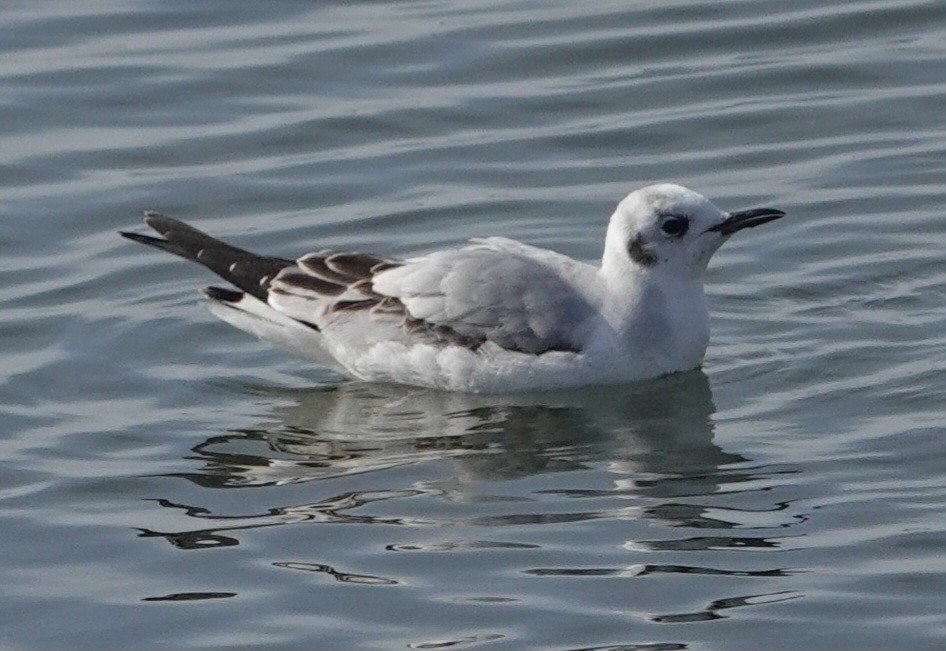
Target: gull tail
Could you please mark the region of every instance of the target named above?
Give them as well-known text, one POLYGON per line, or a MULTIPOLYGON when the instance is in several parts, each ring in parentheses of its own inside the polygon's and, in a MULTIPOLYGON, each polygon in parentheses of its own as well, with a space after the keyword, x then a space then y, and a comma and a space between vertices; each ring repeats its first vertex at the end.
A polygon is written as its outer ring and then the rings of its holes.
POLYGON ((308 322, 289 317, 275 310, 265 302, 249 293, 213 286, 203 288, 202 293, 208 298, 210 311, 220 319, 263 340, 345 374, 346 372, 334 359, 325 347, 325 343, 317 326, 308 322))
POLYGON ((301 354, 324 365, 343 371, 325 349, 319 328, 314 323, 289 317, 276 310, 267 303, 270 282, 282 269, 296 265, 294 261, 276 257, 258 255, 223 242, 179 220, 154 212, 145 212, 145 222, 162 237, 122 231, 118 232, 125 238, 145 244, 203 265, 240 290, 211 286, 200 290, 209 300, 210 311, 223 320, 262 339, 301 354))

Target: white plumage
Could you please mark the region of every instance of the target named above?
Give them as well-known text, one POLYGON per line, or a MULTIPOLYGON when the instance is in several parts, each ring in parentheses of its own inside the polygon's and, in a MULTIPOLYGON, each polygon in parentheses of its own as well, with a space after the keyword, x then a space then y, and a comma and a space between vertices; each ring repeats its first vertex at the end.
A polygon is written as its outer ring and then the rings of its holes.
POLYGON ((469 244, 401 261, 362 253, 320 251, 292 260, 255 255, 221 242, 175 219, 148 212, 145 219, 164 239, 130 233, 124 236, 200 262, 242 290, 206 289, 214 313, 235 326, 300 353, 351 377, 474 392, 524 391, 639 380, 697 367, 705 354, 709 332, 702 277, 711 256, 733 232, 779 218, 785 213, 768 208, 726 213, 698 193, 668 183, 634 191, 619 204, 610 221, 600 266, 579 262, 561 254, 498 237, 472 240, 469 244))

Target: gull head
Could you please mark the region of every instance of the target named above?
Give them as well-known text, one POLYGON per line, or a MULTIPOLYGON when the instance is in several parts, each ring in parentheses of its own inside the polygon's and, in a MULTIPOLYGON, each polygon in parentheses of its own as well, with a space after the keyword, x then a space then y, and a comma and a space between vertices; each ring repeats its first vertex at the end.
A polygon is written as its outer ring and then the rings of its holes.
POLYGON ((675 184, 660 184, 645 187, 633 192, 620 202, 610 221, 606 239, 602 271, 609 275, 656 273, 670 274, 684 279, 701 277, 714 253, 733 233, 783 217, 785 212, 770 208, 760 208, 730 212, 723 211, 699 193, 675 184))

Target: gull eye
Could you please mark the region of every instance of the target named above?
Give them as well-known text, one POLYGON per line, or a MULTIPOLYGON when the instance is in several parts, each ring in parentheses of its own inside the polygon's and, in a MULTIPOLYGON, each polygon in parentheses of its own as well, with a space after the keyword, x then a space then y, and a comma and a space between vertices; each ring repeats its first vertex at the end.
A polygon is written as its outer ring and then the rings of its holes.
POLYGON ((690 223, 686 217, 678 216, 667 216, 661 224, 661 230, 668 235, 676 237, 682 237, 687 231, 690 223))

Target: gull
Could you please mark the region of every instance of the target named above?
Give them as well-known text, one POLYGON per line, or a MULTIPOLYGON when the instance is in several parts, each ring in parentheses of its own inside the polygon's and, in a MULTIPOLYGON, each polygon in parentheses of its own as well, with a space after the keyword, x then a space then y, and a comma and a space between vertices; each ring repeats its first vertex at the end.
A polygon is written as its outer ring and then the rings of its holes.
POLYGON ((236 288, 210 287, 202 289, 214 314, 226 322, 356 380, 397 383, 473 393, 519 392, 638 381, 696 368, 702 363, 709 340, 709 317, 702 279, 711 257, 733 233, 778 219, 786 213, 768 207, 726 213, 697 192, 671 183, 640 188, 621 200, 609 221, 600 266, 579 261, 562 254, 498 236, 471 240, 464 245, 404 259, 361 252, 322 250, 293 259, 260 255, 226 244, 183 222, 155 212, 145 212, 145 222, 162 237, 121 231, 124 237, 200 263, 236 288))

